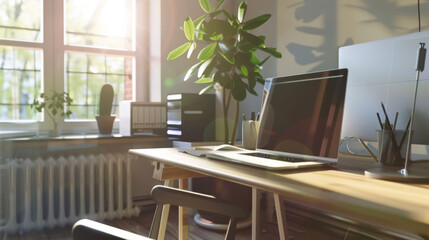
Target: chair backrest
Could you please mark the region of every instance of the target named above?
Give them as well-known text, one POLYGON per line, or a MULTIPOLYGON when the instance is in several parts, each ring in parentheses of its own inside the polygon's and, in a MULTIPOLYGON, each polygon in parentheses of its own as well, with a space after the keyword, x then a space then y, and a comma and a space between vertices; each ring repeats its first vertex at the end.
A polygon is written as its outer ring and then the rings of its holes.
POLYGON ((104 240, 151 240, 151 239, 120 229, 88 219, 81 219, 74 224, 72 231, 72 238, 75 240, 99 240, 97 239, 104 240))
POLYGON ((231 203, 217 200, 215 197, 208 195, 174 188, 158 185, 153 188, 151 194, 153 199, 157 204, 155 215, 153 220, 149 237, 157 239, 159 230, 159 226, 162 210, 162 205, 167 204, 186 207, 209 212, 216 213, 230 217, 227 231, 225 239, 235 239, 236 226, 239 219, 243 219, 249 216, 249 209, 235 205, 231 203))
POLYGON ((151 194, 153 199, 157 204, 155 213, 148 238, 116 228, 87 219, 82 219, 75 223, 72 230, 72 235, 74 240, 98 239, 119 240, 129 239, 130 240, 140 240, 157 239, 160 226, 162 207, 165 204, 180 206, 221 214, 230 217, 230 219, 225 239, 230 240, 235 239, 236 226, 239 219, 243 219, 249 216, 249 209, 223 201, 218 200, 212 196, 184 190, 163 186, 155 186, 152 190, 151 194))

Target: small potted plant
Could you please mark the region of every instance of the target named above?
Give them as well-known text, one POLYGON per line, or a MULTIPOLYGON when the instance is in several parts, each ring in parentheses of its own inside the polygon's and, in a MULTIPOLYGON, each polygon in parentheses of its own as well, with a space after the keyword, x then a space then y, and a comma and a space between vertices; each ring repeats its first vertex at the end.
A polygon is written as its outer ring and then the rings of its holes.
POLYGON ((40 93, 34 98, 33 103, 30 105, 36 112, 42 112, 44 108, 47 114, 54 124, 54 128, 49 131, 49 136, 58 136, 59 134, 58 123, 61 117, 69 117, 72 113, 68 108, 65 112, 65 106, 70 106, 73 101, 67 92, 57 92, 53 90, 46 93, 40 93))
POLYGON ((115 117, 116 116, 111 116, 112 108, 113 104, 114 92, 113 87, 109 84, 104 84, 101 89, 100 93, 99 108, 99 116, 96 116, 97 126, 98 124, 98 129, 100 134, 111 134, 115 117))

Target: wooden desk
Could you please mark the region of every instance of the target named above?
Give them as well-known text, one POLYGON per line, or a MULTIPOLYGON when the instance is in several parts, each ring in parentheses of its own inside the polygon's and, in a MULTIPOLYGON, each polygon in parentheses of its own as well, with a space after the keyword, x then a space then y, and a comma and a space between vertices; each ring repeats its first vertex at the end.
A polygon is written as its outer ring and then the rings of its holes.
MULTIPOLYGON (((175 168, 186 170, 180 174, 172 174, 170 177, 184 179, 188 177, 194 177, 205 175, 234 182, 251 187, 255 197, 259 190, 267 191, 301 203, 307 204, 366 226, 370 226, 377 230, 393 232, 407 235, 414 234, 425 238, 429 237, 429 184, 404 184, 367 178, 361 174, 329 169, 319 169, 272 171, 193 156, 179 152, 173 148, 160 148, 156 149, 133 149, 129 152, 154 162, 158 171, 167 166, 167 172, 176 171, 175 168)), ((257 239, 258 227, 257 221, 254 221, 252 227, 252 238, 257 239)), ((276 200, 277 215, 282 215, 282 204, 276 200)), ((279 230, 286 230, 285 222, 279 221, 279 230)), ((252 213, 257 216, 258 212, 253 209, 252 213)), ((281 239, 287 238, 283 235, 281 239)))

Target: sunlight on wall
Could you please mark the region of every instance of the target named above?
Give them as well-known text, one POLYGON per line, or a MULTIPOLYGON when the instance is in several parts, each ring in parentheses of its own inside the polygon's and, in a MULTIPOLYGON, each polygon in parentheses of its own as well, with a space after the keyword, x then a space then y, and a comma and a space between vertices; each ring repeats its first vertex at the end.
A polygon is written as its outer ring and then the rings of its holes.
MULTIPOLYGON (((310 71, 337 68, 338 64, 338 48, 342 46, 393 37, 418 31, 417 10, 417 1, 401 0, 353 0, 349 1, 331 0, 289 0, 277 2, 278 28, 278 38, 277 47, 282 53, 284 57, 277 63, 278 75, 287 75, 310 71)), ((422 30, 428 30, 427 23, 429 19, 429 2, 422 0, 421 7, 422 30)))

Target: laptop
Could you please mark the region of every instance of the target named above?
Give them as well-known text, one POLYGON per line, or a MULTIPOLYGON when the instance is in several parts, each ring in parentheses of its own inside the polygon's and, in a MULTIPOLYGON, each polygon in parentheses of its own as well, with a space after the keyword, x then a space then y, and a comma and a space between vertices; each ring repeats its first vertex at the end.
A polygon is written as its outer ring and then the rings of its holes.
POLYGON ((337 163, 338 157, 348 70, 344 69, 338 69, 283 77, 268 78, 265 83, 262 109, 256 150, 240 150, 212 151, 206 154, 206 157, 274 170, 316 167, 327 165, 333 165, 337 163))

